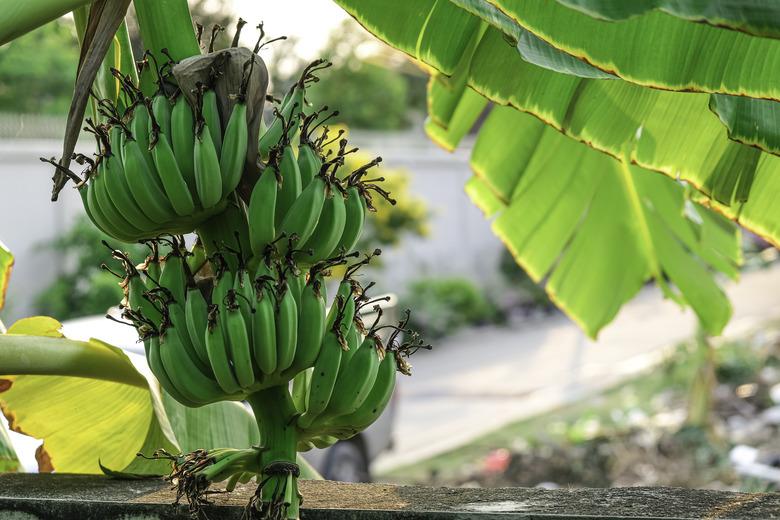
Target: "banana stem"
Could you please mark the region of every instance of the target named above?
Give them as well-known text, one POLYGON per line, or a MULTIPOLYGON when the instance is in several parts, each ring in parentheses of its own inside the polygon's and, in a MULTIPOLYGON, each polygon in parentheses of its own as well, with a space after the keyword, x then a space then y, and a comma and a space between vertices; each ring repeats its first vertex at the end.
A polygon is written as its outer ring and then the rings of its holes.
MULTIPOLYGON (((259 493, 261 493, 263 506, 272 510, 282 503, 286 509, 278 518, 297 519, 299 514, 300 502, 297 486, 297 472, 296 459, 297 433, 294 419, 298 413, 286 384, 261 390, 251 395, 247 399, 254 412, 261 435, 262 445, 260 457, 260 466, 263 470, 261 481, 266 481, 259 493)), ((276 518, 272 512, 271 517, 276 518)))

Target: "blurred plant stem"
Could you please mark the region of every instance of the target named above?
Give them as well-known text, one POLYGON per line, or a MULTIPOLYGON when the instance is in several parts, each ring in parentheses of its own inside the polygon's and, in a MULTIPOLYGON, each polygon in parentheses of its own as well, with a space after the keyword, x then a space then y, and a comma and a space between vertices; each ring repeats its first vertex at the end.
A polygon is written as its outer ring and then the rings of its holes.
POLYGON ((699 324, 695 338, 695 357, 697 368, 692 381, 689 392, 688 414, 686 422, 686 426, 698 428, 709 431, 712 425, 711 420, 714 387, 716 383, 714 350, 709 338, 703 327, 699 324))

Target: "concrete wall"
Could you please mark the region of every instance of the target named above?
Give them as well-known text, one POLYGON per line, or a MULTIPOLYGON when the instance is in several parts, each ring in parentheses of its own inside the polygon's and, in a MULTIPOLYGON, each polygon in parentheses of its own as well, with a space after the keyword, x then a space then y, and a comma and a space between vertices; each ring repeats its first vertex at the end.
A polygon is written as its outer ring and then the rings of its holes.
MULTIPOLYGON (((383 252, 385 269, 377 275, 382 290, 402 292, 408 280, 424 276, 459 275, 469 277, 483 284, 495 282, 497 259, 502 246, 489 229, 489 224, 464 193, 463 187, 470 174, 467 149, 452 155, 443 151, 430 142, 421 131, 399 134, 354 134, 350 140, 366 151, 382 156, 389 167, 407 169, 411 175, 410 190, 425 201, 431 212, 430 235, 424 239, 409 237, 399 247, 383 252)), ((36 294, 50 283, 60 272, 62 261, 48 251, 38 249, 38 245, 65 231, 82 211, 80 199, 75 191, 68 186, 61 194, 59 203, 50 201, 52 167, 38 161, 39 156, 60 156, 60 142, 56 140, 0 139, 0 238, 15 254, 17 260, 8 294, 8 307, 2 316, 8 321, 33 313, 32 303, 36 294)))
POLYGON ((9 322, 34 312, 32 305, 35 296, 57 276, 62 267, 61 260, 51 252, 40 248, 40 244, 57 236, 69 228, 74 218, 82 212, 80 198, 74 189, 68 187, 61 193, 60 202, 50 202, 52 167, 39 161, 39 157, 60 156, 62 142, 53 140, 16 140, 2 139, 0 143, 0 239, 15 253, 16 261, 7 295, 7 306, 2 315, 9 322))

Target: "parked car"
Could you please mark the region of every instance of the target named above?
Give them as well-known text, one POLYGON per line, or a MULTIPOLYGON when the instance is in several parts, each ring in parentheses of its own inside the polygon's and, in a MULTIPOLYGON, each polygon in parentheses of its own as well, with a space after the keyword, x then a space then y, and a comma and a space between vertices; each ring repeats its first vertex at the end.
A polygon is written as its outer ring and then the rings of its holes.
MULTIPOLYGON (((304 458, 316 468, 326 479, 350 482, 366 482, 371 481, 370 464, 379 454, 392 447, 392 434, 398 399, 394 398, 380 418, 367 429, 349 440, 341 441, 326 449, 314 449, 303 454, 304 458)), ((90 316, 63 322, 63 333, 69 338, 81 340, 96 338, 116 346, 133 355, 140 357, 139 362, 146 363, 143 345, 139 340, 134 328, 122 325, 103 316, 90 316)), ((391 300, 383 305, 383 322, 391 323, 396 320, 397 315, 395 311, 396 299, 391 295, 391 300)), ((366 323, 371 323, 373 311, 369 311, 363 316, 366 323)), ((118 318, 119 310, 114 308, 108 312, 118 318)), ((22 451, 28 448, 16 446, 22 451)))

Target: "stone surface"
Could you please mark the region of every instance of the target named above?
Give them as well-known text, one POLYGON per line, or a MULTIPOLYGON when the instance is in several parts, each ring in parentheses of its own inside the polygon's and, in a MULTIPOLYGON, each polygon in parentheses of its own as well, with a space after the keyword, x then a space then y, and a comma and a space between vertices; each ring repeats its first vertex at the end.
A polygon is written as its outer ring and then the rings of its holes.
MULTIPOLYGON (((476 519, 480 520, 589 518, 632 519, 780 519, 780 493, 734 493, 718 491, 659 488, 568 489, 512 488, 483 489, 411 487, 380 484, 349 484, 326 481, 303 481, 301 487, 304 498, 303 519, 319 520, 386 519, 476 519)), ((185 506, 173 506, 174 495, 168 484, 160 480, 118 480, 97 476, 58 474, 0 474, 0 518, 16 520, 56 519, 77 518, 81 519, 168 520, 190 518, 185 506)), ((255 487, 246 485, 229 494, 213 496, 214 504, 204 510, 208 518, 239 519, 255 487)))

